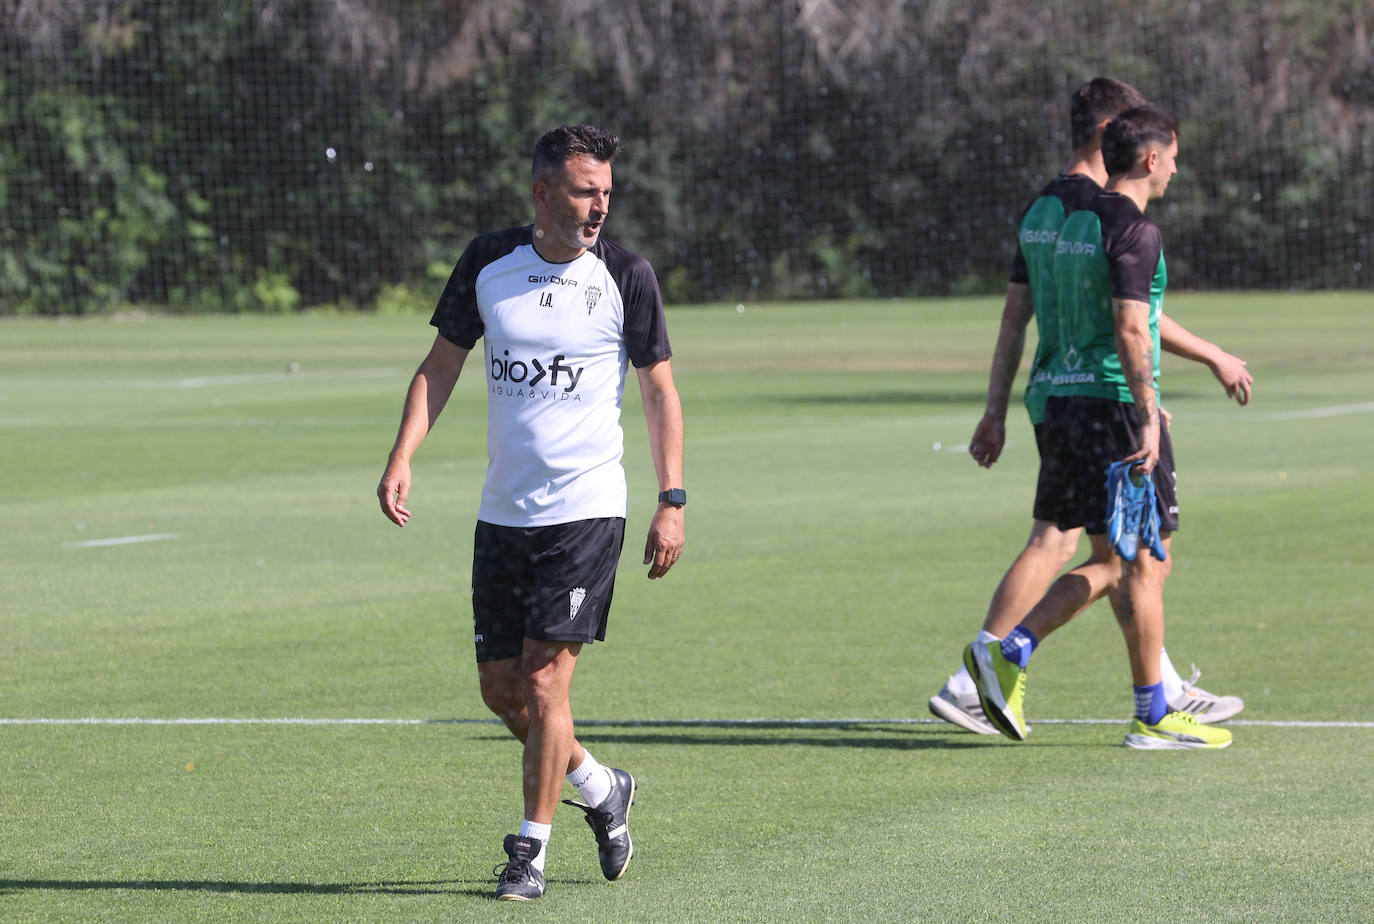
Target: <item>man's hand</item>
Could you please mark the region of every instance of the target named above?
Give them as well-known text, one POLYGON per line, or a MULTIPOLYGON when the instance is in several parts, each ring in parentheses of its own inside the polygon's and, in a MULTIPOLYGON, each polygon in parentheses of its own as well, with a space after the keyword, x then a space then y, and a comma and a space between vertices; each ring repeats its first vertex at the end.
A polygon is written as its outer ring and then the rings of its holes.
POLYGON ((981 467, 989 468, 998 460, 1005 443, 1005 419, 986 411, 976 427, 969 445, 969 453, 981 467))
POLYGON ((388 464, 377 489, 377 494, 383 514, 398 526, 404 526, 411 515, 406 505, 411 484, 411 470, 408 461, 393 458, 388 464))
POLYGON ((645 547, 643 564, 651 566, 647 577, 652 580, 665 576, 677 561, 685 544, 684 512, 681 507, 661 503, 651 522, 645 547))
POLYGON ((1122 461, 1130 463, 1137 463, 1142 473, 1147 476, 1151 473, 1159 460, 1160 450, 1160 425, 1158 417, 1147 422, 1141 429, 1141 448, 1135 453, 1127 457, 1122 461))
POLYGON ((1247 405, 1252 392, 1253 377, 1247 369, 1245 361, 1231 354, 1222 352, 1220 356, 1208 364, 1217 380, 1222 384, 1228 397, 1233 398, 1242 406, 1247 405))
POLYGON ((1228 397, 1234 398, 1241 405, 1247 404, 1250 398, 1253 378, 1246 368, 1246 362, 1226 352, 1216 345, 1190 332, 1167 314, 1162 314, 1157 322, 1162 349, 1188 360, 1206 364, 1224 388, 1228 397))

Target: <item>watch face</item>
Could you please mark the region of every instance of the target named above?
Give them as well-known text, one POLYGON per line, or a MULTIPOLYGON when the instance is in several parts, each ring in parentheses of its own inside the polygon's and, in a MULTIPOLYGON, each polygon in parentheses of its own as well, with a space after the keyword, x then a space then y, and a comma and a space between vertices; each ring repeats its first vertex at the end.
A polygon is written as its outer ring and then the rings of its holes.
POLYGON ((666 503, 680 506, 686 504, 686 493, 684 489, 670 489, 659 494, 659 503, 666 503))

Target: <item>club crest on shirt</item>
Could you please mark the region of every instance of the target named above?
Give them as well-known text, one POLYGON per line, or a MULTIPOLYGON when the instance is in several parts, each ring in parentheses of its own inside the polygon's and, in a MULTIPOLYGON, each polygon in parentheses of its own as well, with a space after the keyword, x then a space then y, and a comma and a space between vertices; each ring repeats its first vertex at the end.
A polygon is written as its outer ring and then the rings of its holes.
POLYGON ((598 286, 593 285, 587 288, 584 293, 587 307, 588 315, 590 315, 596 306, 602 294, 602 289, 598 286))

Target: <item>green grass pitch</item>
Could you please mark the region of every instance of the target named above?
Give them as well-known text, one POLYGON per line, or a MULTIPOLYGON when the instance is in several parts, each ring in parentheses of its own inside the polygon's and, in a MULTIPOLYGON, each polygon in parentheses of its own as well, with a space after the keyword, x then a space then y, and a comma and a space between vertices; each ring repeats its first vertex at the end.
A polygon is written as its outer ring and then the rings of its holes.
POLYGON ((1124 647, 1103 604, 1045 642, 1031 669, 1027 713, 1036 731, 1025 744, 976 737, 930 720, 925 701, 953 670, 1027 529, 1035 471, 1032 431, 1018 407, 998 466, 981 471, 963 449, 980 412, 999 299, 703 306, 670 310, 674 365, 688 420, 688 550, 667 581, 648 583, 638 562, 655 488, 633 376, 625 400, 631 516, 608 642, 585 650, 573 690, 581 737, 600 759, 636 773, 635 860, 625 881, 604 883, 581 813, 560 809, 551 846, 548 896, 534 907, 506 908, 490 901, 501 837, 519 823, 518 747, 490 722, 476 692, 467 597, 472 523, 485 466, 483 370, 474 361, 416 462, 411 524, 401 531, 382 519, 373 493, 398 421, 405 385, 433 336, 423 318, 310 316, 0 322, 0 919, 51 921, 436 921, 506 919, 609 921, 1367 921, 1374 917, 1374 701, 1370 615, 1374 610, 1374 314, 1367 294, 1171 295, 1166 309, 1185 325, 1247 359, 1257 381, 1252 406, 1236 408, 1204 369, 1166 359, 1162 389, 1174 419, 1183 520, 1166 597, 1169 649, 1179 667, 1201 666, 1204 687, 1245 697, 1234 746, 1221 753, 1135 753, 1120 746, 1132 705, 1124 647), (82 718, 254 720, 220 724, 33 724, 82 718), (390 724, 263 722, 272 719, 390 719, 390 724))

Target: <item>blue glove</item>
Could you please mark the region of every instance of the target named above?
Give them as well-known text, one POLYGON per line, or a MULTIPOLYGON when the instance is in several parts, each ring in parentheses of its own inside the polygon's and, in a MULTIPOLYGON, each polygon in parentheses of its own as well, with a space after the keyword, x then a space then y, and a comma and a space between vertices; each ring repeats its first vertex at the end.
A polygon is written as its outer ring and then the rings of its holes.
POLYGON ((1107 524, 1109 541, 1120 556, 1127 561, 1135 561, 1142 541, 1157 560, 1163 561, 1168 558, 1160 537, 1160 525, 1154 485, 1151 478, 1132 474, 1134 463, 1116 462, 1108 466, 1106 486, 1108 494, 1107 524))

